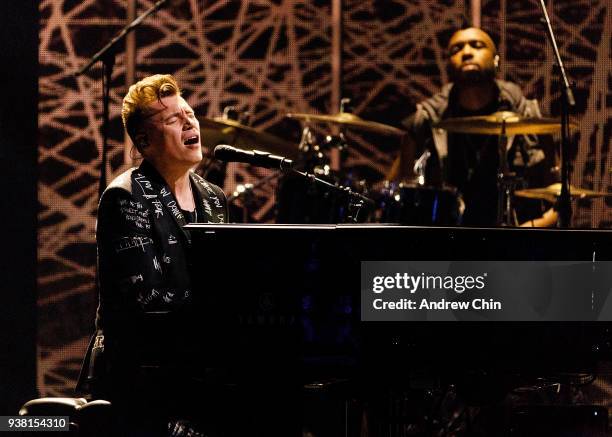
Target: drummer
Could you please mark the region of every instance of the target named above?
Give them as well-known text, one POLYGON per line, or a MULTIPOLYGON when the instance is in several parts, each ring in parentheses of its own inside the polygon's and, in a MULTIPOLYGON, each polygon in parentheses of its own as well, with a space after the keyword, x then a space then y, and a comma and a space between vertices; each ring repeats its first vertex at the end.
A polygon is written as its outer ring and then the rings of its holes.
MULTIPOLYGON (((407 129, 408 133, 403 140, 401 150, 388 175, 389 180, 406 180, 414 178, 413 167, 415 160, 427 150, 431 153, 425 169, 426 184, 435 186, 448 185, 456 187, 462 195, 465 206, 461 224, 468 226, 494 226, 497 221, 497 203, 498 145, 499 137, 487 135, 473 135, 448 132, 444 130, 432 128, 432 125, 448 118, 485 115, 500 111, 513 111, 525 117, 542 117, 536 100, 526 100, 517 84, 495 78, 500 63, 496 47, 490 36, 479 28, 466 28, 455 32, 450 39, 448 46, 450 83, 443 86, 440 92, 418 104, 414 113, 402 123, 407 129)), ((544 152, 536 137, 523 135, 513 138, 509 136, 508 159, 510 170, 527 177, 532 184, 542 186, 548 182, 551 166, 547 166, 544 152)), ((523 224, 529 226, 553 226, 557 221, 556 213, 551 209, 538 218, 539 211, 523 224)))

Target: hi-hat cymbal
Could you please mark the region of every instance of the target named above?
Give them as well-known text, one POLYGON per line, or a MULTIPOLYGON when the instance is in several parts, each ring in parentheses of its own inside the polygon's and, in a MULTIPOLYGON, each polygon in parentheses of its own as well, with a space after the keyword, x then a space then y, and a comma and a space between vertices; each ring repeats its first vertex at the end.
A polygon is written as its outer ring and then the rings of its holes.
POLYGON ((298 113, 292 113, 286 114, 287 117, 299 120, 329 123, 347 126, 360 130, 372 132, 387 135, 395 135, 400 136, 406 133, 402 130, 385 124, 365 120, 357 116, 357 115, 345 112, 332 115, 325 115, 298 113))
MULTIPOLYGON (((517 190, 514 194, 518 197, 547 200, 553 202, 560 196, 561 190, 561 183, 556 183, 547 187, 526 189, 522 190, 517 190)), ((571 197, 580 199, 589 198, 612 196, 612 193, 594 191, 571 186, 570 187, 570 191, 571 197)))
MULTIPOLYGON (((433 127, 444 129, 450 132, 470 134, 499 135, 502 133, 502 128, 505 124, 506 135, 535 134, 553 134, 561 131, 561 123, 560 119, 554 118, 526 118, 516 113, 508 111, 500 111, 489 115, 479 116, 449 118, 438 123, 433 127)), ((570 128, 574 129, 578 128, 576 124, 570 122, 570 128)))
POLYGON ((259 150, 295 159, 298 154, 298 146, 274 135, 240 123, 234 120, 221 117, 216 117, 213 119, 199 117, 202 145, 211 149, 220 144, 228 144, 233 146, 259 150))

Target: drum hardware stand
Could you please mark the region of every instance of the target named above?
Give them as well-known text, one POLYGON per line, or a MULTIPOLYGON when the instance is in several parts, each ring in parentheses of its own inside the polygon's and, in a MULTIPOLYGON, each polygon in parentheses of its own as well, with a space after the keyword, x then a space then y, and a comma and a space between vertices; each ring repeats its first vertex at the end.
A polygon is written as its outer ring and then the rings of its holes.
POLYGON ((242 199, 242 215, 243 223, 247 223, 248 219, 248 208, 252 205, 254 198, 254 190, 262 186, 267 183, 279 178, 283 173, 283 171, 277 171, 263 178, 254 184, 247 183, 237 185, 232 195, 227 198, 228 205, 238 199, 242 199))
POLYGON ((316 141, 315 137, 308 125, 303 128, 301 139, 298 148, 300 155, 300 161, 306 170, 313 172, 315 168, 325 165, 324 157, 325 157, 316 141))
POLYGON ((340 99, 340 109, 339 107, 340 113, 348 112, 352 112, 353 111, 349 108, 347 112, 346 109, 349 104, 350 104, 351 100, 350 98, 345 98, 347 97, 340 99))
POLYGON ((239 121, 237 116, 235 117, 232 115, 237 115, 238 113, 237 107, 232 105, 228 105, 223 108, 222 117, 225 120, 232 120, 239 121))
POLYGON ((506 133, 506 120, 502 118, 502 127, 501 132, 498 138, 498 144, 499 166, 497 186, 498 192, 497 215, 497 226, 518 226, 518 221, 512 204, 512 200, 516 186, 520 179, 515 172, 510 172, 507 156, 507 143, 508 139, 506 133))
POLYGON ((570 175, 569 160, 570 130, 569 110, 575 106, 575 100, 558 47, 544 0, 540 0, 540 5, 543 16, 540 21, 545 25, 546 32, 552 47, 558 69, 560 80, 562 86, 561 127, 561 190, 557 205, 559 213, 559 226, 567 229, 570 225, 572 213, 571 197, 569 181, 570 175))
POLYGON ((413 171, 417 176, 417 184, 420 186, 424 186, 426 181, 425 178, 425 172, 427 161, 431 155, 431 153, 429 150, 425 150, 421 156, 416 160, 414 164, 413 171))
POLYGON ((310 126, 306 125, 303 129, 298 149, 300 152, 305 153, 309 152, 315 145, 315 139, 310 126))
POLYGON ((318 168, 322 169, 325 175, 329 174, 330 167, 329 162, 325 160, 324 150, 330 150, 335 147, 341 154, 348 149, 348 144, 342 131, 339 135, 332 136, 328 134, 325 138, 325 142, 321 145, 317 144, 313 133, 309 126, 304 126, 298 149, 302 155, 300 161, 303 165, 304 169, 311 173, 315 173, 318 168))
POLYGON ((498 175, 499 180, 498 181, 498 219, 497 226, 512 226, 510 227, 518 226, 518 219, 512 203, 512 200, 516 186, 519 180, 515 173, 501 174, 498 175))
POLYGON ((349 201, 348 210, 347 222, 357 223, 360 210, 364 205, 364 201, 353 196, 351 196, 349 201))
POLYGON ((336 135, 327 135, 325 138, 325 142, 324 144, 326 149, 330 150, 334 149, 338 151, 339 159, 339 169, 343 169, 343 164, 346 159, 348 152, 349 148, 349 144, 347 140, 344 132, 345 128, 341 128, 339 133, 336 135))
POLYGON ((158 0, 154 5, 126 26, 112 39, 101 49, 93 56, 89 62, 77 71, 74 75, 79 76, 89 71, 94 64, 101 60, 103 64, 103 121, 102 125, 103 141, 101 153, 101 157, 99 189, 99 196, 100 198, 106 187, 106 182, 107 178, 106 174, 108 143, 110 128, 110 119, 109 112, 112 71, 114 66, 118 43, 124 39, 128 34, 142 24, 146 18, 160 9, 169 1, 167 0, 158 0))
POLYGON ((318 184, 324 187, 335 191, 349 197, 349 214, 346 218, 351 222, 357 222, 359 213, 361 209, 366 204, 373 206, 375 206, 375 202, 369 198, 353 191, 348 187, 333 184, 317 177, 313 173, 304 172, 293 169, 287 169, 286 171, 294 175, 308 179, 312 183, 318 184))
MULTIPOLYGON (((346 126, 342 124, 338 126, 332 125, 331 127, 332 135, 327 135, 325 139, 325 146, 329 151, 330 167, 335 171, 342 172, 344 168, 344 162, 347 156, 348 150, 348 143, 345 136, 346 126)), ((342 116, 344 114, 351 114, 352 110, 348 107, 352 99, 344 97, 340 99, 338 116, 342 116)))
POLYGON ((248 219, 248 212, 249 206, 253 205, 254 195, 254 185, 250 183, 236 185, 236 189, 230 197, 228 197, 228 204, 232 203, 235 199, 241 198, 242 202, 242 223, 247 223, 248 219))
POLYGON ((230 105, 223 108, 222 118, 225 120, 231 120, 236 121, 245 126, 251 126, 250 122, 252 114, 252 111, 240 111, 236 106, 230 105))
POLYGON ((325 146, 330 149, 334 148, 338 149, 341 153, 345 153, 348 150, 349 146, 343 131, 342 131, 337 135, 327 135, 325 138, 325 146))

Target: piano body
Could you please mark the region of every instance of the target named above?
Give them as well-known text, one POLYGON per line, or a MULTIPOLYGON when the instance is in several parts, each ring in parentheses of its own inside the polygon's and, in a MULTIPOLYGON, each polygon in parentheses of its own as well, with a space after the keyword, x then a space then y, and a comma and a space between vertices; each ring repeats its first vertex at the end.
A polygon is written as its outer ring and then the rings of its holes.
POLYGON ((190 357, 242 393, 249 393, 249 405, 274 405, 274 417, 300 421, 295 406, 304 404, 312 392, 329 399, 343 399, 344 410, 329 408, 327 413, 345 433, 349 420, 347 398, 374 406, 384 393, 402 388, 413 390, 439 390, 450 385, 465 399, 477 404, 502 399, 509 391, 537 380, 590 374, 596 360, 609 354, 610 344, 609 322, 362 322, 360 316, 360 261, 424 260, 572 261, 611 260, 612 232, 604 231, 419 227, 375 225, 214 225, 192 224, 194 296, 196 300, 193 331, 198 333, 190 357))

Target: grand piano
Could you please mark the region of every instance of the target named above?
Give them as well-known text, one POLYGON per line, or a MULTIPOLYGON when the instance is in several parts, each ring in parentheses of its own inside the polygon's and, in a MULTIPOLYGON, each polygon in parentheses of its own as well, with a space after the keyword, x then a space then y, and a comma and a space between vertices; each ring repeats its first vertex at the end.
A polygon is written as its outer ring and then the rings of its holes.
MULTIPOLYGON (((188 224, 193 243, 194 296, 198 296, 199 342, 193 353, 206 368, 213 369, 235 387, 248 387, 241 393, 250 393, 252 404, 274 406, 274 417, 300 421, 291 405, 306 405, 310 396, 327 399, 328 404, 316 402, 309 409, 318 420, 336 424, 322 427, 349 435, 349 423, 364 420, 361 412, 351 419, 349 401, 370 406, 370 421, 383 428, 389 423, 390 392, 412 393, 416 390, 431 393, 452 387, 467 402, 479 405, 500 401, 512 390, 541 385, 543 381, 573 384, 588 381, 598 360, 610 356, 610 324, 602 321, 544 322, 429 322, 362 322, 360 311, 360 274, 362 261, 451 260, 543 261, 611 261, 612 232, 604 230, 572 230, 455 228, 372 225, 218 225, 188 224)), ((597 298, 605 302, 609 290, 597 298)))

